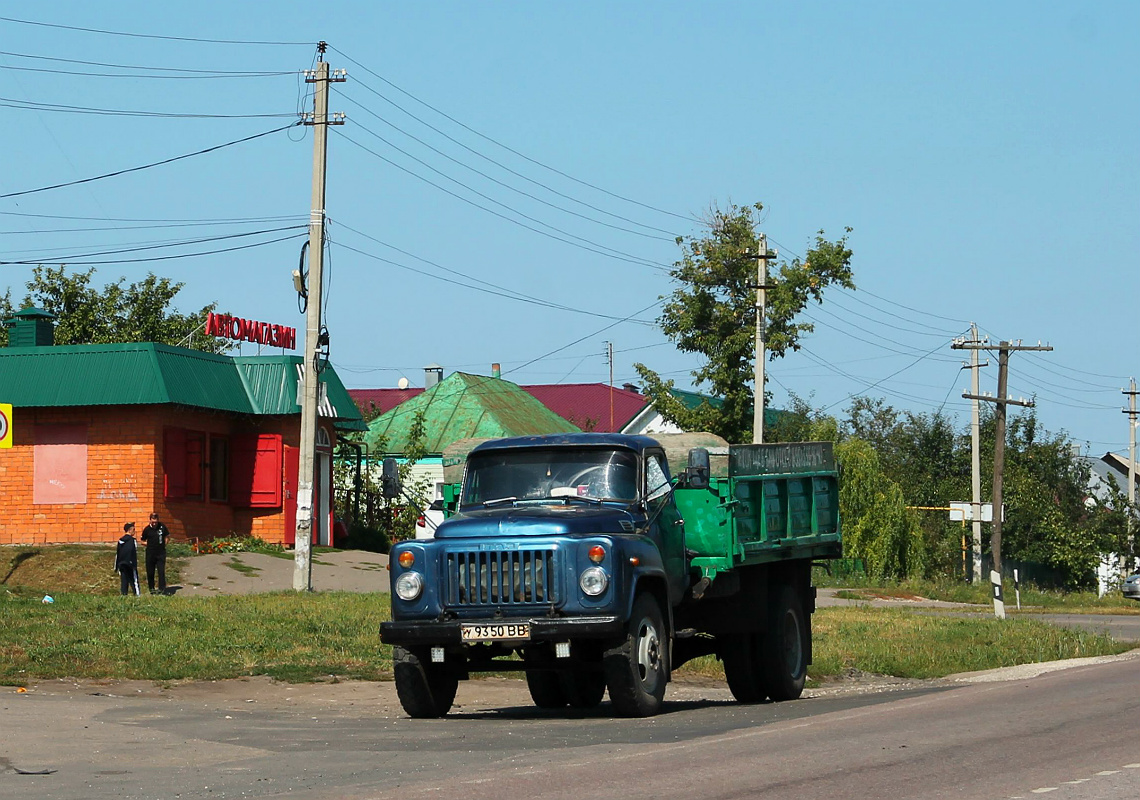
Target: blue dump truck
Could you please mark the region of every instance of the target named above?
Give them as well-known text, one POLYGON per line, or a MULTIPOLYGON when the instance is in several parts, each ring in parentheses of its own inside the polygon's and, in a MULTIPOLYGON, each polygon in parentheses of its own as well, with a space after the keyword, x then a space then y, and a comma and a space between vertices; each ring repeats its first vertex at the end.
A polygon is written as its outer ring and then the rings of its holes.
POLYGON ((607 690, 616 714, 643 718, 659 711, 672 670, 692 658, 712 654, 721 659, 732 695, 742 703, 791 700, 801 696, 812 650, 810 622, 815 606, 811 562, 841 556, 837 470, 830 442, 731 446, 721 451, 693 448, 673 476, 662 442, 645 436, 587 433, 498 439, 479 444, 467 456, 461 484, 451 490, 450 514, 430 540, 403 541, 390 550, 392 620, 380 625, 381 640, 392 645, 396 687, 403 709, 414 718, 441 717, 451 709, 459 681, 478 671, 524 671, 533 703, 542 708, 591 708, 601 703, 607 690))

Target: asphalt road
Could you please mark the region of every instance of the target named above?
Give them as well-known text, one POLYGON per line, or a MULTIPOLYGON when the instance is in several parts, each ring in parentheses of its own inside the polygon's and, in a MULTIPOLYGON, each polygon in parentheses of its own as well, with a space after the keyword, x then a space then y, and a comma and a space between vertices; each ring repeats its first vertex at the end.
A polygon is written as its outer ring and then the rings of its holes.
POLYGON ((1140 702, 1140 652, 1092 664, 1018 668, 957 680, 914 684, 900 690, 826 694, 785 704, 735 705, 722 685, 671 685, 665 714, 644 721, 611 718, 608 703, 590 713, 547 713, 533 708, 522 682, 501 679, 461 685, 456 712, 444 720, 409 720, 400 713, 391 684, 346 683, 291 686, 260 679, 159 688, 147 683, 86 684, 50 683, 33 687, 26 694, 0 693, 0 798, 69 798, 439 798, 518 800, 525 798, 658 798, 681 795, 711 798, 993 798, 1049 796, 1067 800, 1131 796, 1140 792, 1140 746, 1134 733, 1140 702))

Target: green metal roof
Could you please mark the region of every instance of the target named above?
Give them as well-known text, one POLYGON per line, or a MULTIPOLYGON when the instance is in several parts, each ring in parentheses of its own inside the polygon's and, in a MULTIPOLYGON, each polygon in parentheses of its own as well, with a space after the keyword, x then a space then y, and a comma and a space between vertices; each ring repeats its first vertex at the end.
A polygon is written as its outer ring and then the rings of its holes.
MULTIPOLYGON (((706 402, 714 409, 720 409, 724 403, 723 398, 673 388, 671 392, 687 409, 694 410, 706 402)), ((764 426, 776 425, 787 412, 782 410, 765 407, 764 412, 764 426)))
POLYGON ((406 451, 416 413, 423 411, 426 431, 426 450, 430 453, 442 453, 446 446, 460 439, 476 437, 485 438, 579 432, 579 428, 553 412, 516 384, 501 379, 456 372, 432 388, 392 409, 371 422, 365 441, 375 450, 379 439, 386 438, 385 452, 401 453, 406 451))
MULTIPOLYGON (((148 342, 123 344, 16 347, 0 348, 0 399, 17 407, 174 404, 252 415, 299 414, 297 395, 298 368, 302 360, 299 356, 232 357, 148 342)), ((321 372, 321 381, 327 386, 328 404, 322 409, 323 415, 338 419, 338 427, 354 430, 367 430, 358 410, 332 368, 321 372)))

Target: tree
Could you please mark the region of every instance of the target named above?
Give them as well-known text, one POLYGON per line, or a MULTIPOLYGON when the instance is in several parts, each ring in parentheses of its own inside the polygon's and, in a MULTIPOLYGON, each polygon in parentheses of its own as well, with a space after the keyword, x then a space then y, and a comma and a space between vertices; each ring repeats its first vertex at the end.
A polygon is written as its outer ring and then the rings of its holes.
MULTIPOLYGON (((671 269, 671 277, 679 284, 664 306, 657 324, 681 351, 702 354, 706 363, 692 373, 698 387, 707 385, 712 394, 723 399, 723 406, 715 409, 707 403, 689 410, 671 392, 673 381, 664 381, 644 364, 636 364, 647 394, 663 417, 688 430, 709 430, 734 443, 751 441, 756 318, 755 293, 757 270, 753 254, 757 253, 761 205, 711 209, 705 224, 709 230, 701 237, 677 237, 682 256, 671 269)), ((766 326, 766 348, 771 361, 799 348, 801 336, 814 330, 812 324, 796 320, 809 301, 822 302, 824 289, 833 284, 854 289, 846 236, 834 242, 826 240, 822 229, 804 260, 784 261, 768 273, 775 286, 767 291, 766 326)))
MULTIPOLYGON (((143 280, 126 285, 124 277, 99 289, 91 286, 94 268, 81 272, 69 272, 62 266, 53 268, 41 265, 34 268, 32 278, 25 284, 28 291, 20 307, 35 306, 55 314, 55 343, 60 344, 96 344, 149 341, 182 346, 214 353, 224 353, 233 346, 227 339, 202 334, 190 335, 203 327, 208 313, 217 307, 211 304, 192 314, 182 314, 170 308, 171 301, 186 284, 149 274, 143 280)), ((14 312, 8 291, 0 300, 0 311, 6 320, 14 312)), ((0 343, 6 344, 8 332, 4 329, 0 343)))

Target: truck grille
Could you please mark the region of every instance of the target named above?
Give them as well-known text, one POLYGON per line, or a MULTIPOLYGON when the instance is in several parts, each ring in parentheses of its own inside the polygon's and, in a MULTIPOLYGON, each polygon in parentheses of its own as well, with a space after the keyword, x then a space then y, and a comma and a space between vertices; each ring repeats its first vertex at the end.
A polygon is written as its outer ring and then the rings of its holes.
POLYGON ((446 553, 447 588, 445 602, 448 607, 499 606, 504 605, 549 604, 557 601, 555 558, 555 549, 508 551, 450 551, 446 553))

